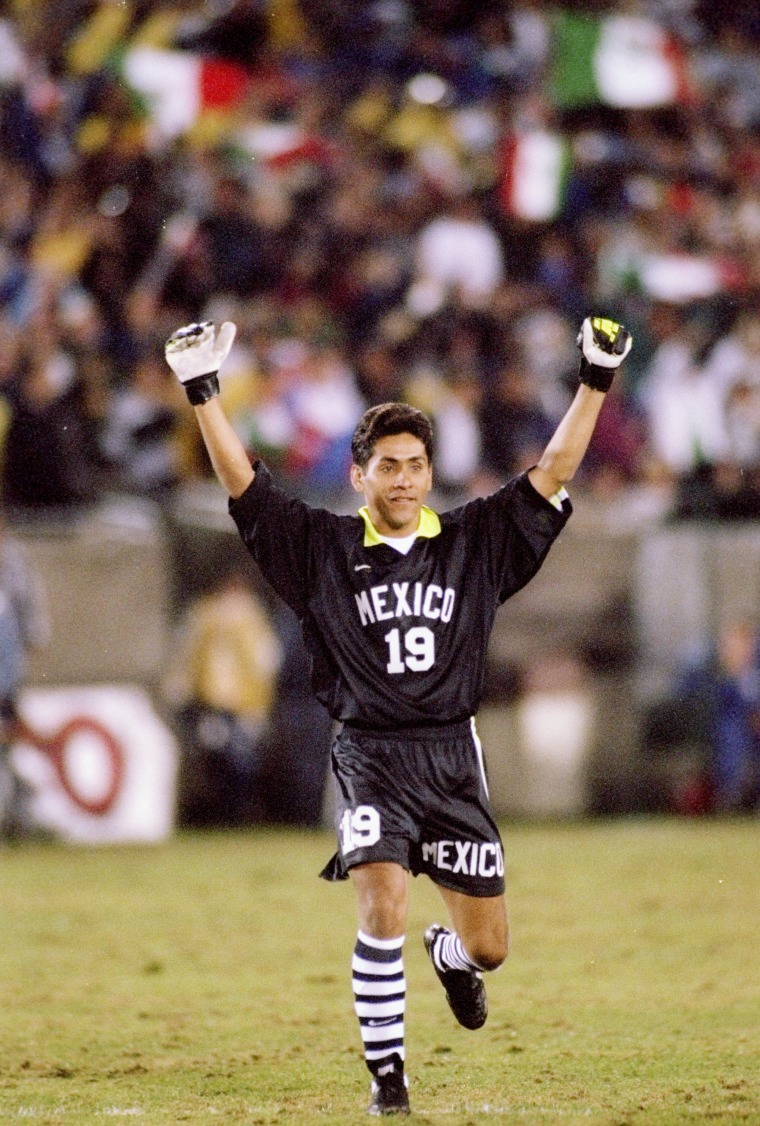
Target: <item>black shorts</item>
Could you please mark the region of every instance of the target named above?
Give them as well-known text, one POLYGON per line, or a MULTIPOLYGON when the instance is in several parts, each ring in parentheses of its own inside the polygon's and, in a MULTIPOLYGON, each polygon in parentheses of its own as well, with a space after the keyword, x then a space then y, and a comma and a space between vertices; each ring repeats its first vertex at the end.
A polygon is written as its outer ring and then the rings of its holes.
POLYGON ((424 873, 441 886, 473 896, 486 897, 504 893, 504 849, 490 809, 481 749, 472 721, 445 726, 423 727, 391 732, 368 731, 344 727, 332 745, 332 766, 337 792, 336 824, 339 850, 320 875, 327 880, 345 879, 350 868, 370 862, 397 862, 414 875, 424 873))

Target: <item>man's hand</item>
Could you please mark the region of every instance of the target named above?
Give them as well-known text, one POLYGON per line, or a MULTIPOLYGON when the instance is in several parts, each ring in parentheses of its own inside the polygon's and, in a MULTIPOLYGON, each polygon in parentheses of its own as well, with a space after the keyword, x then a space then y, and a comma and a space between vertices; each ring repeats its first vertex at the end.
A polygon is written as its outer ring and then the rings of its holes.
POLYGON ((165 354, 167 362, 185 388, 190 403, 196 406, 219 394, 218 370, 230 351, 236 332, 236 325, 231 322, 224 322, 218 331, 213 323, 206 322, 199 324, 193 324, 179 329, 166 341, 165 354))
POLYGON ((613 380, 615 371, 629 353, 633 342, 632 336, 619 323, 599 316, 585 318, 577 338, 577 343, 582 353, 579 375, 579 380, 594 389, 605 392, 609 390, 613 380))

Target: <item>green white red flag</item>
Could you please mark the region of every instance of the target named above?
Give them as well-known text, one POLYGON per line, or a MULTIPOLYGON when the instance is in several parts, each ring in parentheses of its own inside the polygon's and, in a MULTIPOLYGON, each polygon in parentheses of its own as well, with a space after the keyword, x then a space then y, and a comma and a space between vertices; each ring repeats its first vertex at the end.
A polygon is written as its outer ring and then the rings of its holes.
POLYGON ((120 67, 122 78, 141 98, 149 115, 162 137, 169 140, 191 130, 204 113, 230 111, 243 101, 251 88, 252 78, 248 71, 234 62, 176 50, 167 50, 144 46, 137 46, 128 50, 122 58, 120 67))
POLYGON ((620 14, 599 17, 559 10, 552 16, 552 42, 550 72, 550 89, 554 103, 565 109, 598 103, 620 108, 653 108, 685 102, 690 96, 686 53, 676 38, 655 21, 643 16, 620 14))
POLYGON ((501 158, 500 201, 506 213, 525 222, 550 222, 559 216, 563 206, 570 167, 570 149, 567 140, 558 134, 545 129, 518 130, 508 136, 503 144, 501 158))

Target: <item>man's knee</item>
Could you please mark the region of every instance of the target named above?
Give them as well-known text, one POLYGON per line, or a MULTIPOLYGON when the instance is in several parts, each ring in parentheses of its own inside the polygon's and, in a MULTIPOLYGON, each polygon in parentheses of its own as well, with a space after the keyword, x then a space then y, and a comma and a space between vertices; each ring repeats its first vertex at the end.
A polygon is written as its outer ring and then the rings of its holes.
POLYGON ((493 936, 476 940, 471 944, 473 949, 468 949, 467 952, 472 961, 484 972, 491 972, 497 970, 504 962, 508 955, 508 938, 506 934, 502 936, 493 936))
POLYGON ((497 970, 504 962, 508 956, 509 944, 509 930, 505 919, 499 918, 488 921, 482 920, 479 927, 469 933, 465 942, 465 947, 470 958, 485 972, 491 972, 497 970))
POLYGON ((490 972, 499 968, 508 956, 509 932, 505 901, 502 895, 483 899, 443 890, 443 896, 449 910, 451 920, 468 956, 472 962, 485 972, 490 972))
POLYGON ((405 904, 396 897, 382 895, 363 900, 360 910, 360 925, 362 930, 376 938, 389 938, 398 936, 404 933, 406 924, 406 911, 405 904))

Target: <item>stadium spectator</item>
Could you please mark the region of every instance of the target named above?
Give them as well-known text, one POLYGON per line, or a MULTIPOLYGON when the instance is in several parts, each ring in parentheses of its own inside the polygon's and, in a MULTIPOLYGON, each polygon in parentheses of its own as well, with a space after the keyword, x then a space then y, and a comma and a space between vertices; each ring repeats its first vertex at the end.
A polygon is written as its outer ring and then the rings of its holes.
POLYGON ((723 811, 745 811, 760 808, 760 638, 753 624, 746 622, 730 623, 720 631, 717 642, 714 687, 714 708, 711 735, 711 773, 714 807, 723 811))
POLYGON ((485 219, 472 196, 462 195, 426 224, 420 232, 417 241, 415 279, 408 299, 413 308, 428 314, 436 311, 449 301, 471 308, 481 308, 487 305, 496 288, 503 279, 505 270, 504 253, 495 231, 485 219))
POLYGON ((83 386, 72 355, 63 345, 54 310, 46 302, 28 321, 20 343, 14 370, 9 374, 3 390, 9 413, 4 445, 3 496, 7 507, 29 515, 60 515, 94 502, 99 490, 96 449, 93 443, 93 427, 83 386))
POLYGON ((691 812, 745 812, 760 809, 760 641, 756 624, 745 619, 723 623, 712 642, 684 661, 675 675, 671 694, 658 705, 657 725, 671 743, 686 734, 700 751, 700 770, 690 781, 688 800, 692 803, 691 812))
POLYGON ((483 465, 497 481, 504 481, 534 464, 552 433, 553 423, 541 406, 534 379, 530 379, 523 367, 516 364, 504 367, 496 384, 481 404, 480 423, 484 443, 483 454, 483 465))
POLYGON ((162 693, 176 716, 182 754, 178 817, 182 825, 240 825, 264 818, 268 804, 262 786, 265 738, 283 652, 267 612, 243 572, 231 571, 216 582, 215 587, 189 607, 173 641, 162 693))
POLYGON ((261 779, 266 817, 275 823, 317 828, 323 825, 325 801, 330 771, 330 751, 334 725, 327 711, 315 698, 310 688, 310 661, 304 646, 300 624, 295 614, 283 605, 273 618, 282 650, 282 660, 277 681, 261 779))
POLYGON ((678 490, 680 514, 685 516, 714 515, 716 466, 725 463, 728 451, 723 400, 720 389, 705 370, 700 358, 707 343, 705 326, 695 318, 688 318, 674 307, 661 320, 662 334, 640 388, 653 457, 663 466, 678 490))
POLYGON ((136 362, 130 383, 115 391, 110 399, 102 424, 100 440, 103 452, 113 473, 113 486, 118 491, 145 497, 161 502, 167 500, 180 480, 180 451, 178 445, 179 420, 184 406, 176 395, 176 387, 166 379, 165 365, 160 364, 155 347, 150 345, 145 355, 136 362))
MULTIPOLYGON (((711 327, 710 372, 733 362, 721 343, 742 334, 760 284, 757 84, 751 73, 758 21, 742 13, 717 24, 705 5, 641 5, 638 40, 622 3, 586 22, 598 48, 653 51, 627 57, 629 73, 640 64, 638 93, 620 85, 577 89, 557 67, 561 27, 580 33, 571 11, 556 14, 541 0, 510 8, 397 4, 368 9, 298 0, 268 10, 242 2, 217 13, 191 1, 92 12, 83 20, 65 5, 43 19, 41 5, 9 9, 0 20, 0 180, 0 309, 13 333, 28 337, 40 286, 54 281, 93 302, 98 325, 87 351, 86 395, 74 396, 73 409, 88 434, 97 433, 107 397, 120 393, 154 332, 203 315, 221 295, 237 295, 245 318, 265 303, 281 322, 317 299, 343 341, 341 361, 368 402, 387 397, 366 384, 365 361, 394 363, 381 380, 396 395, 414 394, 415 375, 429 360, 431 317, 458 324, 468 310, 480 318, 477 370, 482 395, 509 361, 509 335, 529 329, 547 345, 525 354, 552 358, 540 379, 542 408, 556 421, 566 404, 567 340, 580 313, 601 302, 626 310, 642 346, 627 383, 638 384, 662 305, 711 327), (717 325, 705 302, 722 305, 717 325)), ((751 394, 738 389, 727 402, 707 402, 706 442, 731 420, 735 433, 719 462, 724 489, 736 473, 752 476, 757 460, 748 437, 751 394)), ((641 417, 636 395, 616 397, 620 425, 636 427, 641 417)), ((652 456, 667 465, 654 418, 644 414, 652 456)), ((626 74, 614 53, 593 74, 626 74)), ((71 353, 71 336, 61 323, 59 349, 71 353)), ((205 472, 202 460, 188 458, 183 473, 205 472)), ((644 457, 633 477, 646 476, 653 460, 644 457)), ((725 513, 752 515, 742 500, 725 513)), ((674 489, 673 511, 690 513, 674 489)), ((294 335, 310 348, 310 335, 298 325, 294 335)), ((585 474, 590 485, 597 470, 590 459, 585 474)), ((289 460, 297 480, 301 461, 289 460)))

